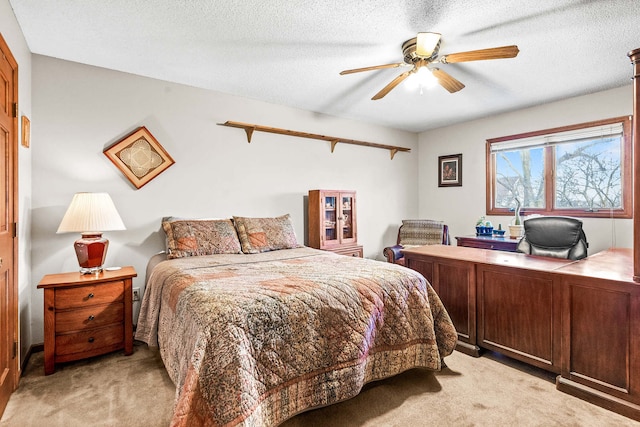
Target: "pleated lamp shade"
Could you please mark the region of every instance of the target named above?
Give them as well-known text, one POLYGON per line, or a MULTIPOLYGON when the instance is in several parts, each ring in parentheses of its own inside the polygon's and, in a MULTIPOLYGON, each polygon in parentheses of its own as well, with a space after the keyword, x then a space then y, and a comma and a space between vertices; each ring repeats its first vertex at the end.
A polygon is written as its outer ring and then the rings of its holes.
POLYGON ((126 228, 109 194, 105 193, 76 193, 73 198, 58 228, 57 233, 74 232, 81 232, 83 236, 74 243, 75 250, 82 273, 98 273, 102 270, 108 247, 108 240, 101 235, 103 231, 125 230, 126 228))

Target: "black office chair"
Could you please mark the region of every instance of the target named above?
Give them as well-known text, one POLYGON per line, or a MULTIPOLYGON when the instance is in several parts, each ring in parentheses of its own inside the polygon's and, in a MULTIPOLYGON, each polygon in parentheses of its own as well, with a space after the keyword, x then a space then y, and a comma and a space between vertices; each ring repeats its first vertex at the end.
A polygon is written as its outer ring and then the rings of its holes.
POLYGON ((588 245, 586 237, 582 227, 582 221, 576 218, 556 216, 542 216, 528 219, 524 221, 524 236, 518 244, 517 251, 528 254, 542 256, 561 258, 573 260, 578 260, 586 257, 588 245))

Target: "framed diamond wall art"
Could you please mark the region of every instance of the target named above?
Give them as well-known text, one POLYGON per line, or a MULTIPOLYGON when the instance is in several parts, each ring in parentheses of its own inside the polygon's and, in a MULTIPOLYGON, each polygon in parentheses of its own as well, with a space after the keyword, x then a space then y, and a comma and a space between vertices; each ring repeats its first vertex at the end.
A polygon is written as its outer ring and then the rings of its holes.
POLYGON ((169 167, 175 162, 150 132, 143 125, 121 140, 115 143, 103 151, 104 153, 112 162, 130 181, 138 190, 169 167))

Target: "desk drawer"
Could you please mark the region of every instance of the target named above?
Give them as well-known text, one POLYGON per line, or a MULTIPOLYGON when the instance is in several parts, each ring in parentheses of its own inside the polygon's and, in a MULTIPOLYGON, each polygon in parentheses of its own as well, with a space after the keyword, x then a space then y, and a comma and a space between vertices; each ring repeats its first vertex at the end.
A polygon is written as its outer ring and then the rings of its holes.
POLYGON ((65 311, 60 311, 56 312, 56 320, 55 325, 56 333, 67 332, 99 327, 117 323, 121 323, 124 315, 124 304, 120 302, 116 302, 108 305, 93 305, 88 307, 65 311))
POLYGON ((84 331, 83 332, 57 335, 55 339, 56 345, 56 355, 68 355, 78 353, 89 352, 103 347, 107 347, 122 343, 124 344, 124 329, 122 324, 119 324, 111 326, 84 331))
POLYGON ((124 288, 124 281, 114 281, 109 283, 94 285, 88 285, 80 287, 57 289, 55 293, 55 305, 56 309, 62 309, 87 306, 89 305, 104 304, 123 300, 124 288))

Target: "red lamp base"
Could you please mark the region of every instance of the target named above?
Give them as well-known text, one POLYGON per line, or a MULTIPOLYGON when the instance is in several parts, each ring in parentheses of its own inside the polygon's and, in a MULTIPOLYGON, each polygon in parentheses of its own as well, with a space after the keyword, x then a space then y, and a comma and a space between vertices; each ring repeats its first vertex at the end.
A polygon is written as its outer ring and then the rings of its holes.
POLYGON ((82 233, 82 237, 74 242, 74 246, 79 264, 81 268, 80 272, 84 274, 96 274, 102 271, 109 243, 108 239, 102 237, 102 232, 88 232, 86 233, 82 233))

